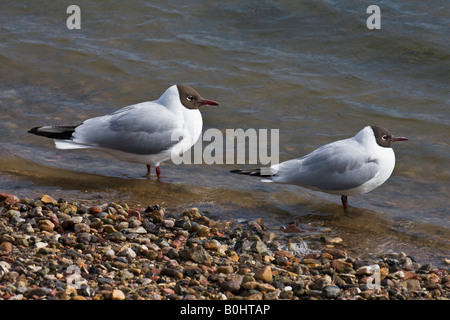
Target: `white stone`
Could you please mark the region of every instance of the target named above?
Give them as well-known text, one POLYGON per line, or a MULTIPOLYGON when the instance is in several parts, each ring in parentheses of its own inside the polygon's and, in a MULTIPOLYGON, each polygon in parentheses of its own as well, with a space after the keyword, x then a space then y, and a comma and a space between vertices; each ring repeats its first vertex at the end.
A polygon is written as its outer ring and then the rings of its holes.
POLYGON ((36 244, 35 242, 35 247, 38 249, 47 247, 48 245, 48 243, 42 242, 37 242, 36 244))

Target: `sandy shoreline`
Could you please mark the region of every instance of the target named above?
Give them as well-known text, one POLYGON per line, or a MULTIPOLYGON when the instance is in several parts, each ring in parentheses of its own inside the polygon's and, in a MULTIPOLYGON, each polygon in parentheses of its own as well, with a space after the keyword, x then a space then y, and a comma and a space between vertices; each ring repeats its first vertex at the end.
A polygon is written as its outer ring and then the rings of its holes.
POLYGON ((0 196, 0 299, 9 300, 249 300, 300 300, 322 299, 345 300, 409 300, 413 299, 434 300, 450 298, 450 278, 447 268, 438 268, 430 264, 419 264, 406 253, 387 253, 371 260, 350 256, 346 250, 338 245, 341 239, 324 234, 320 244, 315 243, 313 251, 296 225, 288 225, 284 231, 273 230, 260 219, 241 221, 212 219, 194 207, 176 212, 169 212, 155 204, 134 208, 125 204, 75 201, 45 195, 38 199, 19 198, 3 192, 0 196))

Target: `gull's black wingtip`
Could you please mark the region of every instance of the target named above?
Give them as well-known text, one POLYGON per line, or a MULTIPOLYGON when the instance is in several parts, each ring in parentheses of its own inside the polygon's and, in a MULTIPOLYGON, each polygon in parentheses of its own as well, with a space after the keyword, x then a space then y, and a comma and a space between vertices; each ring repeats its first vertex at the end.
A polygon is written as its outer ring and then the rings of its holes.
POLYGON ((38 126, 40 127, 35 127, 28 130, 27 132, 36 135, 54 139, 58 139, 67 140, 72 138, 72 135, 75 130, 76 126, 38 126))
POLYGON ((234 170, 230 170, 231 173, 243 174, 247 174, 245 171, 245 169, 236 169, 234 170))
POLYGON ((234 173, 240 174, 254 176, 259 176, 260 174, 260 169, 236 169, 229 172, 234 173))
POLYGON ((29 133, 34 134, 38 134, 38 129, 41 127, 35 127, 30 129, 26 132, 29 133))
POLYGON ((237 169, 229 171, 232 173, 247 175, 251 176, 266 177, 272 177, 272 174, 263 174, 261 168, 256 168, 254 169, 237 169))

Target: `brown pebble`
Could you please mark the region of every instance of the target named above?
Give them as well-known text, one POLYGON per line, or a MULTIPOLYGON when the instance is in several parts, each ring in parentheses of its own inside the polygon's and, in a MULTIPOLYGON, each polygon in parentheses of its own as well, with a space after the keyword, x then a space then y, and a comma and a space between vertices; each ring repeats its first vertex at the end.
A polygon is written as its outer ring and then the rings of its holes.
POLYGON ((289 258, 292 258, 292 253, 290 251, 280 250, 279 251, 275 251, 275 255, 278 256, 289 258))
POLYGON ((154 221, 152 222, 154 222, 158 223, 164 221, 165 217, 165 214, 163 209, 158 209, 156 210, 152 210, 154 211, 144 214, 149 217, 154 221))
POLYGON ((330 253, 326 252, 322 252, 320 258, 323 259, 333 260, 333 257, 330 253))
POLYGON ((210 236, 210 228, 207 227, 207 226, 199 224, 195 224, 191 227, 190 232, 196 232, 199 237, 206 237, 210 236))
POLYGON ((257 288, 261 283, 260 283, 256 281, 249 281, 244 283, 240 286, 244 289, 249 290, 253 290, 257 288))
POLYGON ((171 245, 173 248, 179 249, 182 246, 183 242, 187 239, 182 235, 177 236, 172 242, 171 245))
POLYGON ((10 194, 4 193, 0 193, 0 203, 2 202, 6 205, 13 205, 19 202, 19 198, 16 196, 10 194))
POLYGON ((6 254, 8 254, 12 252, 13 248, 13 247, 12 243, 8 242, 4 242, 0 244, 0 255, 2 255, 2 252, 6 254))
POLYGON ((273 286, 267 283, 258 283, 258 286, 257 287, 259 291, 269 292, 277 290, 273 286))
POLYGON ((169 288, 162 288, 161 291, 162 292, 167 295, 171 295, 175 294, 175 291, 173 289, 169 288))
POLYGON ((332 267, 339 273, 344 273, 353 270, 353 265, 350 263, 346 262, 342 260, 333 260, 332 263, 332 267))
POLYGON ((125 300, 125 295, 123 291, 118 289, 114 289, 111 294, 111 299, 114 300, 125 300))
POLYGON ((187 216, 188 217, 192 220, 193 220, 197 219, 201 217, 201 215, 198 209, 199 208, 193 208, 189 209, 184 212, 183 211, 183 216, 187 216))
POLYGON ((217 272, 225 274, 230 274, 234 271, 233 266, 228 265, 226 266, 220 266, 217 268, 217 272))
POLYGON ((205 249, 214 251, 218 251, 220 247, 221 243, 216 240, 208 240, 204 245, 205 249))
POLYGON ((254 277, 255 279, 263 281, 267 283, 271 282, 273 278, 273 276, 271 268, 268 266, 265 267, 260 269, 259 269, 256 271, 254 277))
POLYGON ((299 228, 294 224, 290 224, 286 226, 283 231, 287 233, 299 233, 301 232, 299 228))
POLYGON ((130 208, 128 211, 128 219, 132 218, 130 217, 135 217, 140 221, 142 221, 142 218, 140 212, 138 210, 130 208))
POLYGON ((117 230, 111 225, 105 225, 103 228, 104 232, 109 233, 117 232, 117 230))
POLYGON ((97 206, 92 206, 94 207, 91 207, 89 211, 90 213, 96 215, 94 214, 98 214, 102 212, 102 209, 101 208, 97 206))
POLYGON ((408 279, 410 280, 403 281, 401 285, 401 286, 409 291, 419 291, 422 289, 421 286, 420 281, 416 279, 408 279))
POLYGON ((239 256, 238 255, 235 251, 231 251, 230 253, 229 251, 229 257, 232 262, 237 262, 239 260, 239 256))
POLYGON ((50 196, 48 195, 43 195, 40 200, 43 202, 41 203, 48 204, 56 205, 58 204, 57 200, 56 200, 50 196))
POLYGON ((418 279, 419 277, 416 273, 411 271, 405 271, 407 270, 403 271, 404 275, 403 280, 414 279, 418 279))
POLYGON ((54 230, 55 226, 56 225, 49 220, 45 219, 44 220, 40 220, 39 223, 40 229, 45 231, 52 232, 54 230))
POLYGON ((347 252, 343 250, 335 248, 327 248, 323 250, 322 253, 327 253, 333 256, 334 259, 347 258, 347 252))

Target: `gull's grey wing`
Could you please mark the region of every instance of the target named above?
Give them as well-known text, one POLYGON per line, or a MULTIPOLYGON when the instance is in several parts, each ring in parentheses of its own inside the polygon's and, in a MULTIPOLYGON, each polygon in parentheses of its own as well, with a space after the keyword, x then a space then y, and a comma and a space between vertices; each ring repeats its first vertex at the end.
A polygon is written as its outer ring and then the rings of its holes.
POLYGON ((180 141, 172 141, 172 135, 174 131, 181 130, 183 124, 181 119, 177 119, 171 112, 157 104, 152 102, 146 102, 123 108, 111 114, 86 120, 83 124, 77 127, 73 135, 73 141, 80 144, 90 145, 94 147, 105 148, 131 153, 144 155, 151 154, 156 154, 172 147, 180 141))
POLYGON ((332 143, 321 147, 302 158, 287 161, 280 164, 277 172, 272 181, 296 184, 314 189, 333 191, 345 190, 355 188, 363 184, 373 178, 378 173, 378 164, 376 160, 369 157, 358 148, 355 141, 349 139, 332 143))

